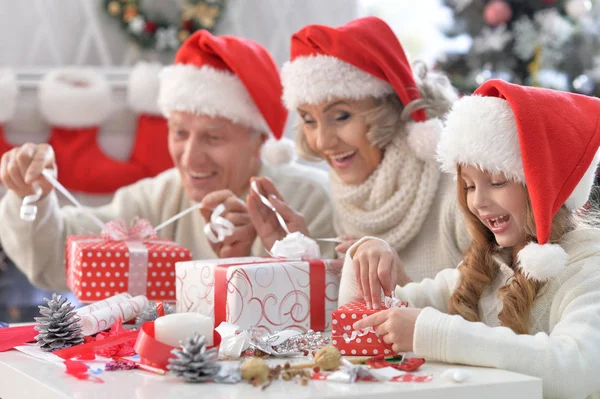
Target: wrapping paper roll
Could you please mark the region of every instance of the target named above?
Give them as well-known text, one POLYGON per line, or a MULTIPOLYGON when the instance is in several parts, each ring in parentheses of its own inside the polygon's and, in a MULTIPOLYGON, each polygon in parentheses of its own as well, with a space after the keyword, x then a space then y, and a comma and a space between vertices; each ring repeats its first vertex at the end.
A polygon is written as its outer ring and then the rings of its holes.
POLYGON ((85 315, 78 315, 81 319, 82 331, 83 335, 92 335, 109 328, 120 318, 125 322, 134 318, 150 303, 146 296, 140 295, 125 301, 109 304, 97 310, 85 315))
POLYGON ((108 298, 80 308, 75 311, 80 317, 94 312, 113 304, 116 304, 127 301, 132 299, 132 296, 128 293, 121 293, 108 298))

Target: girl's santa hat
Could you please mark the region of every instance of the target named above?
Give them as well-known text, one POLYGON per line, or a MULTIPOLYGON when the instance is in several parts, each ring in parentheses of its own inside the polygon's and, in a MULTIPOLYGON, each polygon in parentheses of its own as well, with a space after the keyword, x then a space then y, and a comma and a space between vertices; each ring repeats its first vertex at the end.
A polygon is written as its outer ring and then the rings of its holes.
POLYGON ((567 262, 567 255, 559 245, 548 244, 553 218, 563 204, 574 211, 584 206, 590 194, 600 157, 600 99, 554 90, 520 86, 497 80, 489 80, 475 91, 474 95, 462 98, 453 107, 447 118, 446 126, 438 146, 438 155, 444 171, 456 173, 456 165, 472 165, 491 172, 502 172, 509 178, 526 184, 531 202, 536 228, 537 243, 529 243, 518 254, 521 269, 531 278, 541 281, 554 277, 562 272, 567 262))
MULTIPOLYGON (((278 69, 273 59, 267 50, 256 42, 246 39, 229 36, 213 36, 208 31, 200 30, 191 35, 182 45, 176 55, 174 65, 165 67, 161 72, 158 105, 164 116, 168 118, 173 110, 222 117, 265 133, 271 133, 277 141, 282 137, 287 117, 287 111, 281 102, 282 88, 278 69)), ((279 145, 271 143, 268 147, 272 154, 262 153, 268 159, 289 159, 280 152, 289 153, 289 146, 285 144, 279 145)))
MULTIPOLYGON (((316 104, 336 98, 357 100, 369 97, 379 98, 395 92, 404 106, 420 98, 420 93, 407 58, 401 45, 390 27, 383 21, 375 16, 357 19, 337 28, 318 25, 308 25, 293 35, 291 41, 291 60, 285 63, 282 69, 282 80, 284 89, 283 100, 288 110, 295 110, 299 104, 316 104)), ((438 119, 428 120, 424 110, 420 109, 411 114, 414 121, 408 126, 409 144, 421 159, 430 160, 435 153, 435 148, 442 126, 438 119)))

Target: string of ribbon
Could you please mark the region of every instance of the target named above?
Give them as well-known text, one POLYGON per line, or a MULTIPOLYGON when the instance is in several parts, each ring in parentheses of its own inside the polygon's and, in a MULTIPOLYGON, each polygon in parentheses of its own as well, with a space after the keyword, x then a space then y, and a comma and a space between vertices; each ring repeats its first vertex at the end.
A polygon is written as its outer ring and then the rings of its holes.
MULTIPOLYGON (((77 208, 81 209, 84 215, 100 228, 102 236, 111 240, 142 240, 146 238, 155 238, 158 231, 189 213, 202 208, 202 204, 196 204, 175 215, 164 222, 153 228, 147 220, 135 217, 128 228, 123 219, 104 223, 79 202, 56 178, 56 171, 52 169, 43 169, 42 174, 53 187, 62 194, 77 208)), ((222 215, 225 210, 224 204, 219 204, 212 212, 209 223, 204 226, 204 231, 208 239, 213 243, 220 243, 227 237, 233 234, 234 226, 229 220, 225 219, 222 215)), ((31 222, 37 218, 37 203, 42 195, 42 190, 38 183, 33 183, 34 193, 23 198, 20 210, 20 219, 31 222)))

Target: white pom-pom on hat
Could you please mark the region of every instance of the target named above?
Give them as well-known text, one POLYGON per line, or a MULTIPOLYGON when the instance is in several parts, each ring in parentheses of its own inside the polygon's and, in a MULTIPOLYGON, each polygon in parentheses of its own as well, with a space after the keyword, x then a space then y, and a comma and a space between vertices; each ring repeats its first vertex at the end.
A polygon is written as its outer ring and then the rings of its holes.
POLYGON ((557 276, 561 274, 564 270, 568 261, 568 255, 560 245, 554 244, 545 244, 541 245, 537 243, 529 243, 517 254, 521 269, 528 279, 533 279, 542 282, 557 276))
POLYGON ((424 161, 433 161, 436 157, 436 149, 443 127, 442 122, 437 118, 433 118, 422 122, 411 122, 407 123, 407 131, 408 135, 407 140, 409 146, 418 158, 424 161))
POLYGON ((290 163, 296 159, 295 146, 292 140, 285 138, 281 138, 280 140, 276 140, 270 137, 263 145, 261 152, 261 159, 271 165, 280 165, 290 163))

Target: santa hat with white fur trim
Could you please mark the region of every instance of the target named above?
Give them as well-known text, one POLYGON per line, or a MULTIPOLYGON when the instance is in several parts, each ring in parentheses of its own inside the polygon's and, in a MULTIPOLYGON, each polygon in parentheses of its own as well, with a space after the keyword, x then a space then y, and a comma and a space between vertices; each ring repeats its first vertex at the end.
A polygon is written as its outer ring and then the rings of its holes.
MULTIPOLYGON (((340 27, 336 28, 319 25, 308 25, 293 35, 291 41, 291 60, 285 63, 282 69, 282 80, 284 88, 283 100, 288 110, 295 110, 299 104, 315 104, 337 98, 358 100, 369 97, 379 98, 395 92, 404 106, 420 98, 420 93, 407 58, 400 43, 388 25, 377 17, 367 17, 354 20, 340 27)), ((431 160, 435 152, 435 148, 442 126, 438 119, 428 120, 423 109, 415 111, 412 115, 413 120, 408 127, 408 143, 419 157, 424 160, 431 160)))
POLYGON ((477 89, 473 96, 464 97, 457 102, 448 115, 445 128, 438 146, 438 154, 443 170, 456 173, 456 165, 473 165, 492 172, 503 172, 507 177, 526 184, 532 206, 536 229, 537 243, 528 243, 518 254, 520 266, 529 278, 541 281, 557 276, 563 271, 567 261, 567 255, 558 244, 548 244, 553 218, 563 204, 573 211, 584 206, 589 197, 597 167, 600 162, 600 127, 597 122, 600 111, 600 99, 565 92, 514 85, 500 80, 490 80, 477 89))
MULTIPOLYGON (((165 67, 160 74, 159 106, 164 116, 168 118, 170 113, 175 110, 222 117, 265 133, 271 132, 276 141, 282 137, 288 112, 281 103, 282 88, 278 68, 268 51, 256 42, 246 39, 229 36, 213 36, 207 31, 201 30, 196 32, 185 41, 176 54, 174 65, 165 67)), ((290 160, 290 145, 270 142, 263 150, 263 157, 272 163, 290 160)))

